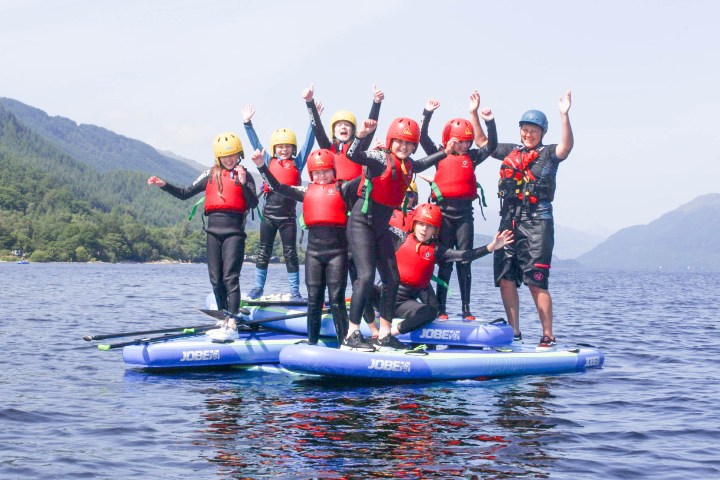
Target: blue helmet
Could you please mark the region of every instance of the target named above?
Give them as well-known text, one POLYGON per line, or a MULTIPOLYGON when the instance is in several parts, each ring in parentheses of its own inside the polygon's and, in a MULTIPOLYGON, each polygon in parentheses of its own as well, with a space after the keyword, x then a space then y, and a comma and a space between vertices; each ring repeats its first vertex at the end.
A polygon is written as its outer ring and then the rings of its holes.
POLYGON ((534 124, 542 128, 544 134, 546 133, 548 128, 548 121, 546 115, 542 112, 538 110, 529 110, 524 113, 521 118, 518 124, 521 126, 525 123, 529 123, 534 124))

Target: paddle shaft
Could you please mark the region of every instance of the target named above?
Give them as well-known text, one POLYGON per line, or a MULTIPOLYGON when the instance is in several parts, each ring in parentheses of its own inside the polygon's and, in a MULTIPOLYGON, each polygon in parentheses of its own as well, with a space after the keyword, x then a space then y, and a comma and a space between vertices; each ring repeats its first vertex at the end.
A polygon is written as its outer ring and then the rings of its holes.
POLYGON ((211 325, 213 326, 191 329, 187 329, 182 333, 171 335, 165 335, 157 337, 140 338, 129 341, 112 344, 99 344, 97 348, 104 351, 108 350, 133 345, 145 344, 163 341, 178 338, 197 335, 205 331, 216 327, 216 325, 211 325))
POLYGON ((163 329, 150 330, 130 332, 95 335, 91 336, 87 335, 82 338, 86 341, 100 340, 138 335, 145 335, 163 333, 196 329, 212 328, 216 325, 198 325, 200 326, 178 327, 171 327, 163 329))

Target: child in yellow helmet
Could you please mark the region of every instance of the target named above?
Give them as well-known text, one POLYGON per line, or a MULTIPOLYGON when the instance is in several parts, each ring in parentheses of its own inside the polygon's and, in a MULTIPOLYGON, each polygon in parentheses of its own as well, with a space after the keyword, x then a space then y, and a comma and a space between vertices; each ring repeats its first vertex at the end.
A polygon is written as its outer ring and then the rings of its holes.
MULTIPOLYGON (((191 186, 183 188, 177 187, 155 176, 148 177, 147 183, 183 200, 187 199, 201 192, 205 192, 204 210, 207 220, 204 228, 207 234, 208 271, 218 308, 236 315, 240 309, 240 293, 239 279, 244 257, 245 241, 245 221, 246 213, 258 205, 254 180, 239 163, 244 156, 242 145, 238 136, 231 132, 224 132, 216 136, 213 145, 215 157, 215 165, 195 180, 191 186)), ((220 329, 209 332, 212 338, 221 340, 238 338, 236 323, 232 316, 227 316, 220 329)))
MULTIPOLYGON (((299 264, 296 245, 297 241, 296 201, 275 193, 268 185, 264 185, 263 192, 265 199, 260 227, 260 240, 258 256, 256 263, 254 288, 248 293, 248 298, 255 299, 263 295, 269 261, 271 257, 275 238, 279 231, 281 239, 292 301, 300 301, 304 300, 299 290, 299 264)), ((310 125, 302 148, 298 150, 297 140, 293 131, 286 128, 277 129, 271 134, 269 150, 266 152, 258 138, 251 120, 256 112, 249 104, 243 110, 243 119, 246 132, 254 149, 262 151, 264 155, 264 163, 277 179, 283 184, 297 186, 301 184, 300 175, 316 138, 310 125)))

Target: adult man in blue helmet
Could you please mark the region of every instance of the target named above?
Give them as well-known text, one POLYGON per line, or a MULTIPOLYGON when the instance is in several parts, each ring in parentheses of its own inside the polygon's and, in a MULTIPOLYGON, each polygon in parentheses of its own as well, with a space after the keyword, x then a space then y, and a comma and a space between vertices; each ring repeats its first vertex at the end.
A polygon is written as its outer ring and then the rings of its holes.
POLYGON ((499 232, 508 229, 513 231, 516 242, 494 252, 494 273, 495 283, 499 288, 508 320, 514 330, 516 342, 522 340, 519 324, 519 304, 518 287, 523 283, 528 286, 536 306, 543 330, 542 337, 538 345, 539 350, 553 348, 556 343, 552 328, 552 301, 548 288, 548 280, 554 242, 554 228, 552 206, 556 184, 556 175, 559 164, 569 156, 574 141, 568 113, 571 106, 571 91, 558 99, 561 119, 561 139, 559 144, 543 145, 542 140, 548 128, 547 118, 542 111, 530 110, 524 113, 519 121, 521 144, 499 143, 492 156, 502 160, 498 195, 501 201, 499 232))

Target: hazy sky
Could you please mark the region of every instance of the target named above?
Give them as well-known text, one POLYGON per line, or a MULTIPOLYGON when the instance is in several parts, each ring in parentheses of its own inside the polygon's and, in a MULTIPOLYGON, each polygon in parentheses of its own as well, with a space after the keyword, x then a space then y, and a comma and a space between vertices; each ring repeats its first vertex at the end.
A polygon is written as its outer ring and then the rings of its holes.
MULTIPOLYGON (((273 129, 288 126, 304 137, 308 119, 299 93, 312 82, 326 107, 324 121, 337 109, 351 109, 360 120, 369 112, 373 82, 386 93, 378 128, 382 139, 389 121, 400 115, 419 119, 426 100, 434 96, 442 102, 429 131, 437 142, 446 119, 467 115, 468 95, 476 88, 495 113, 501 142, 518 141, 517 120, 527 108, 543 109, 551 121, 546 143, 559 141, 557 98, 569 88, 574 92, 571 116, 576 146, 559 171, 555 208, 557 225, 606 234, 627 226, 646 223, 702 194, 720 191, 716 125, 720 124, 720 39, 717 1, 510 1, 260 1, 143 1, 66 0, 62 1, 0 0, 0 94, 81 123, 95 124, 208 165, 212 162, 211 139, 222 130, 239 131, 247 152, 251 148, 242 128, 241 107, 251 102, 257 111, 254 122, 265 145, 273 129)), ((476 169, 489 203, 488 221, 477 220, 478 232, 490 232, 498 226, 496 188, 499 163, 491 158, 476 169)))

